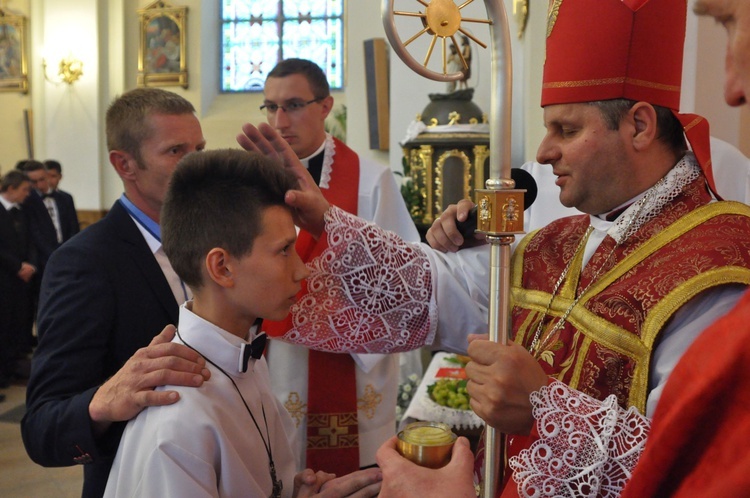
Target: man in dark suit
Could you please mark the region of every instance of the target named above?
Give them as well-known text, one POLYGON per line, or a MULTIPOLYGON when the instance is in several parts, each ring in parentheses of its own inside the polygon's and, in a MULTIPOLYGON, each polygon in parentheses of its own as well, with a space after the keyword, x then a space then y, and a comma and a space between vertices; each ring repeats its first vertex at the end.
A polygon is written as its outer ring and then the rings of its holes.
POLYGON ((47 171, 43 163, 35 160, 26 160, 21 169, 27 176, 30 181, 32 188, 22 207, 27 216, 32 240, 38 252, 39 260, 39 278, 47 261, 52 253, 60 244, 61 240, 58 236, 57 231, 43 196, 48 193, 47 171))
POLYGON ((27 412, 22 422, 22 436, 29 456, 44 467, 84 464, 83 496, 102 496, 125 422, 148 406, 170 404, 179 400, 175 391, 154 391, 154 387, 168 385, 200 386, 209 375, 204 361, 195 351, 171 342, 178 317, 178 306, 189 297, 161 248, 159 224, 160 210, 170 178, 180 158, 206 146, 193 106, 177 94, 154 88, 141 88, 125 93, 113 102, 106 114, 106 130, 110 161, 123 182, 125 194, 115 202, 107 216, 63 245, 51 256, 42 283, 38 320, 39 344, 34 354, 27 392, 27 412))
POLYGON ((46 160, 44 164, 47 170, 47 179, 49 190, 48 192, 55 201, 58 212, 60 229, 63 243, 68 240, 80 231, 79 223, 73 197, 70 193, 59 189, 59 183, 62 178, 62 168, 60 163, 55 160, 46 160))
MULTIPOLYGON (((62 234, 60 230, 56 204, 48 193, 47 171, 43 163, 35 160, 25 160, 21 169, 27 176, 31 184, 32 188, 22 207, 27 220, 31 239, 37 254, 38 271, 31 282, 31 296, 32 306, 29 310, 23 350, 25 354, 31 353, 37 339, 33 336, 33 326, 38 307, 38 299, 42 276, 49 258, 62 242, 62 234)), ((28 377, 28 360, 24 360, 27 364, 18 369, 16 373, 22 377, 28 377)))
MULTIPOLYGON (((20 206, 29 194, 31 186, 27 176, 20 171, 14 170, 6 174, 0 183, 0 387, 7 387, 24 345, 26 329, 31 306, 30 283, 36 271, 34 247, 31 242, 26 220, 20 206)), ((0 395, 1 402, 5 395, 0 395)))

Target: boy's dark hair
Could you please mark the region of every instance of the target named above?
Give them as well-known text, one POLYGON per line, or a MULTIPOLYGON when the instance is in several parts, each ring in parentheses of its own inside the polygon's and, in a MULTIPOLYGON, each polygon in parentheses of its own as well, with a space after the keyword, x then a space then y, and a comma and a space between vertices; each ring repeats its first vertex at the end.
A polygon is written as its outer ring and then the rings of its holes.
POLYGON ((280 62, 268 73, 267 78, 275 77, 280 78, 286 77, 295 74, 301 74, 306 78, 316 99, 324 99, 330 95, 330 87, 326 76, 322 69, 316 64, 310 60, 295 58, 290 58, 280 62))
POLYGON ((196 289, 203 285, 202 272, 205 257, 212 248, 221 247, 236 257, 242 257, 251 251, 255 239, 261 231, 261 213, 269 206, 285 206, 284 195, 288 190, 297 188, 297 182, 293 175, 273 160, 259 154, 238 150, 225 149, 219 150, 196 152, 186 155, 179 163, 173 176, 161 212, 161 230, 163 247, 177 275, 191 288, 196 289))
POLYGON ((29 179, 25 173, 21 171, 17 170, 11 170, 3 177, 0 183, 0 192, 5 192, 11 188, 17 189, 23 182, 29 182, 29 179))
POLYGON ((59 162, 55 160, 46 160, 45 159, 44 164, 47 170, 55 170, 57 173, 62 174, 62 170, 60 162, 59 162))
POLYGON ((146 118, 153 114, 174 115, 191 114, 195 112, 193 105, 180 95, 158 88, 148 87, 134 89, 123 94, 113 101, 106 112, 106 136, 108 151, 117 150, 127 152, 133 156, 141 168, 141 158, 140 151, 142 143, 154 132, 146 123, 146 118))

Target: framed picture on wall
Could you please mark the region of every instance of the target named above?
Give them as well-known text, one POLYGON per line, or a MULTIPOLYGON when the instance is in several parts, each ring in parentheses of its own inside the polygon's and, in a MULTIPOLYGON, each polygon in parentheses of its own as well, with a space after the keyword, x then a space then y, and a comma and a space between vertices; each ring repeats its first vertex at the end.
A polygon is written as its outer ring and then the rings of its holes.
POLYGON ((25 37, 26 17, 13 14, 5 10, 0 9, 0 92, 15 92, 28 93, 27 61, 25 37))
POLYGON ((177 86, 188 87, 188 77, 186 59, 186 25, 187 7, 176 7, 164 1, 155 1, 143 9, 138 10, 140 21, 140 46, 138 64, 138 86, 177 86))

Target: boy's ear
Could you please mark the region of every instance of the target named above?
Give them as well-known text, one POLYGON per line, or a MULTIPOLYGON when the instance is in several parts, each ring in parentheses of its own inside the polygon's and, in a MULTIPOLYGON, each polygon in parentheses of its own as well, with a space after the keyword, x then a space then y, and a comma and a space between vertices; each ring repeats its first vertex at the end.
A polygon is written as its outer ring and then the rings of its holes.
POLYGON ((228 265, 230 258, 229 254, 224 248, 213 248, 208 253, 205 259, 205 264, 208 277, 222 287, 229 288, 234 286, 234 279, 228 265))

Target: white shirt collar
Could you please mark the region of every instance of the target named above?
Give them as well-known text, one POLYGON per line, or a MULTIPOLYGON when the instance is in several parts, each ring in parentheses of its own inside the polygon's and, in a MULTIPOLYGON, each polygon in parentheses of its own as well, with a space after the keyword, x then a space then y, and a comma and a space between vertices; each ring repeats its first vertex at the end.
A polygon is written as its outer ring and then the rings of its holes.
POLYGON ((328 133, 326 133, 326 137, 324 141, 313 154, 300 160, 305 167, 308 168, 309 160, 318 155, 321 151, 325 150, 321 172, 319 187, 322 189, 328 189, 332 170, 332 166, 335 154, 335 143, 332 136, 328 133))
POLYGON ((153 254, 156 254, 162 246, 161 242, 155 237, 131 215, 128 213, 138 229, 140 231, 153 254))
POLYGON ((15 207, 20 208, 20 207, 17 203, 8 201, 3 195, 0 195, 0 202, 4 207, 7 211, 15 207))
MULTIPOLYGON (((256 335, 257 327, 253 326, 248 332, 248 340, 244 340, 195 314, 191 311, 192 301, 187 301, 179 309, 179 336, 174 339, 188 344, 232 376, 241 377, 245 374, 241 371, 243 344, 249 345, 256 335)), ((252 372, 255 360, 251 359, 248 365, 248 373, 252 372)))
POLYGON ((327 139, 328 139, 328 134, 326 134, 326 138, 320 145, 316 150, 315 152, 304 158, 299 159, 300 160, 306 168, 307 167, 310 159, 318 155, 325 148, 327 139))

